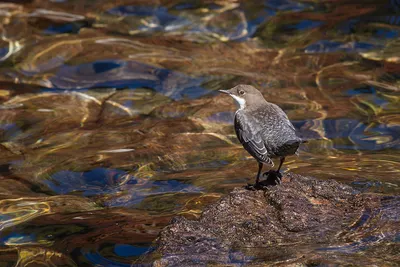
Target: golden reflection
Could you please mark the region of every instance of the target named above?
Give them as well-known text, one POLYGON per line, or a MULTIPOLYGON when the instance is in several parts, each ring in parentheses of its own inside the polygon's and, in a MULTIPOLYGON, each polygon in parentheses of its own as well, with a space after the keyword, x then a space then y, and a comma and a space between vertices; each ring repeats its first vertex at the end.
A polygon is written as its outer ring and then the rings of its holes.
POLYGON ((33 247, 22 248, 18 249, 19 257, 18 261, 16 265, 18 267, 23 267, 44 266, 60 266, 77 267, 74 261, 65 255, 61 253, 48 249, 33 247))
POLYGON ((12 199, 0 200, 0 206, 1 212, 5 217, 10 219, 2 220, 0 223, 0 231, 6 228, 14 226, 37 217, 47 214, 51 214, 51 207, 47 202, 30 200, 25 198, 20 198, 18 199, 12 199))

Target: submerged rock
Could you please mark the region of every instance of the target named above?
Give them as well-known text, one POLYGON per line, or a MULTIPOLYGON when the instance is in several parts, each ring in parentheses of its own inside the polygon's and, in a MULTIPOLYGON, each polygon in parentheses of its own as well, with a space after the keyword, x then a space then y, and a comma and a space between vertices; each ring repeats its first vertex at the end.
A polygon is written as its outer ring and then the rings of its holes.
MULTIPOLYGON (((385 210, 380 206, 382 201, 381 197, 361 194, 349 186, 341 184, 333 180, 319 180, 294 174, 286 174, 280 186, 269 187, 265 190, 251 191, 241 188, 237 188, 214 204, 206 208, 198 220, 191 220, 181 217, 176 218, 161 232, 157 241, 157 250, 152 253, 152 257, 162 256, 155 262, 155 266, 201 266, 212 263, 221 264, 263 263, 274 264, 294 264, 298 266, 313 264, 340 263, 369 264, 367 257, 361 255, 363 250, 370 248, 374 250, 382 242, 363 241, 373 237, 380 227, 373 215, 375 210, 379 210, 379 219, 384 224, 386 235, 382 232, 389 242, 399 233, 398 216, 391 220, 383 219, 382 215, 385 210), (368 227, 368 221, 375 221, 371 231, 368 227), (349 260, 349 253, 353 254, 349 260)), ((393 208, 398 210, 398 198, 394 198, 384 205, 390 207, 387 212, 393 214, 393 208)), ((393 254, 397 249, 393 248, 393 254)))

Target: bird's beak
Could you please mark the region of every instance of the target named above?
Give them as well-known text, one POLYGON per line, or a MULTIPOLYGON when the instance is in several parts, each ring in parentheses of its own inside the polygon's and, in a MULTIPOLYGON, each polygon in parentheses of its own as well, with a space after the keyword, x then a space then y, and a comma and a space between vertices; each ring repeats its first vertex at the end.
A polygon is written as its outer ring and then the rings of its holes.
POLYGON ((231 94, 229 90, 218 90, 219 92, 227 94, 231 94))

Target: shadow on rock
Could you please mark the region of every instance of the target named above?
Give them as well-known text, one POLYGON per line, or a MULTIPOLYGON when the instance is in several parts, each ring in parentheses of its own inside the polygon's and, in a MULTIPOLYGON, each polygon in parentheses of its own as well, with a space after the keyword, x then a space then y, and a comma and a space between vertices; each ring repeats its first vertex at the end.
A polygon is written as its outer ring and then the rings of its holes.
MULTIPOLYGON (((372 264, 365 255, 366 250, 377 251, 380 245, 385 247, 386 253, 382 258, 382 263, 386 263, 396 255, 396 246, 390 247, 400 231, 398 226, 399 216, 392 216, 399 213, 399 197, 394 197, 389 199, 378 196, 360 194, 350 187, 331 180, 320 180, 293 174, 284 174, 281 185, 269 187, 264 190, 253 191, 242 188, 236 188, 229 194, 205 209, 199 220, 190 220, 177 216, 160 234, 157 240, 158 249, 145 257, 148 259, 153 258, 156 266, 203 266, 210 263, 223 264, 254 263, 275 264, 327 264, 332 263, 341 264, 372 264), (375 238, 380 235, 379 241, 375 238)), ((379 264, 374 258, 374 263, 379 264)))

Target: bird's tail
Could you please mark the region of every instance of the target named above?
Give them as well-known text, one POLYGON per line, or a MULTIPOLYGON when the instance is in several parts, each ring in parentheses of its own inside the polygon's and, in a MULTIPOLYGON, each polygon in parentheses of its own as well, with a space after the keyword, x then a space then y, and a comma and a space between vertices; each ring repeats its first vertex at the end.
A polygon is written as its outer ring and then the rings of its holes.
POLYGON ((298 139, 296 140, 290 140, 285 143, 286 146, 293 146, 300 145, 300 144, 308 142, 307 140, 298 139))
POLYGON ((285 143, 286 149, 288 149, 288 151, 292 151, 293 154, 297 155, 299 154, 298 149, 300 145, 300 144, 309 142, 306 140, 300 139, 296 139, 298 140, 290 140, 285 143))

